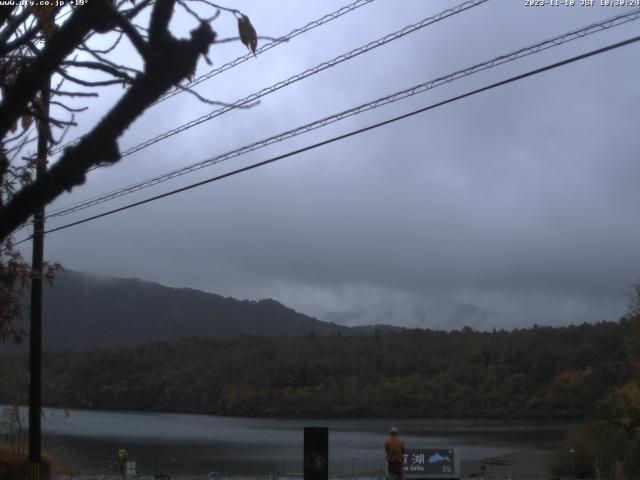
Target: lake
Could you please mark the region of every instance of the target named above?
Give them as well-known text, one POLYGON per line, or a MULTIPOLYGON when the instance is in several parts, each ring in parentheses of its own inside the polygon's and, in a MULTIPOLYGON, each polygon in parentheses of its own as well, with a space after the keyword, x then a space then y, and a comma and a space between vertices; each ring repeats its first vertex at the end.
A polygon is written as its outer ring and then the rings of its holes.
POLYGON ((351 420, 307 420, 222 417, 206 415, 73 410, 66 416, 63 410, 46 408, 44 412, 43 428, 46 449, 66 447, 71 451, 73 464, 79 469, 98 470, 107 462, 116 460, 118 448, 125 448, 131 460, 136 460, 138 474, 166 473, 172 475, 199 475, 213 471, 236 475, 264 475, 270 472, 302 473, 303 426, 327 426, 330 430, 330 475, 374 474, 380 471, 384 459, 382 446, 390 426, 397 426, 408 448, 433 447, 457 448, 463 461, 477 460, 513 454, 538 454, 556 447, 571 424, 551 421, 477 420, 395 420, 373 419, 351 420))

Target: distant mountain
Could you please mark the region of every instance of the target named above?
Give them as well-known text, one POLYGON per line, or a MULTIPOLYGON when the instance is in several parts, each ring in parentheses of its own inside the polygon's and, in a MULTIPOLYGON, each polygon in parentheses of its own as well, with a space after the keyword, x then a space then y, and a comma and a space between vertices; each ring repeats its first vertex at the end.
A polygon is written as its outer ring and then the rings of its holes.
POLYGON ((57 275, 53 286, 47 286, 44 291, 43 340, 45 350, 90 348, 100 346, 130 346, 156 341, 194 337, 211 338, 229 338, 241 335, 292 336, 315 335, 319 336, 365 334, 373 333, 375 327, 350 328, 318 320, 295 311, 274 300, 268 299, 256 301, 236 299, 187 288, 173 288, 135 279, 110 278, 66 270, 57 275))
POLYGON ((352 327, 373 323, 391 326, 401 326, 406 328, 437 329, 450 330, 470 326, 478 330, 490 330, 505 323, 500 314, 469 303, 465 303, 446 296, 426 293, 422 294, 412 294, 390 295, 364 299, 358 309, 343 311, 328 312, 319 318, 324 321, 352 327))
MULTIPOLYGON (((426 294, 405 296, 384 295, 364 301, 360 310, 329 312, 318 319, 300 313, 272 299, 255 300, 239 300, 189 288, 171 288, 156 283, 134 279, 114 278, 66 270, 57 275, 53 285, 44 287, 43 340, 45 350, 78 349, 108 346, 131 346, 157 341, 167 341, 193 337, 225 339, 242 335, 283 336, 368 335, 411 328, 452 330, 469 325, 480 330, 492 329, 498 317, 496 313, 445 297, 426 294)), ((16 349, 0 345, 0 351, 16 349)))

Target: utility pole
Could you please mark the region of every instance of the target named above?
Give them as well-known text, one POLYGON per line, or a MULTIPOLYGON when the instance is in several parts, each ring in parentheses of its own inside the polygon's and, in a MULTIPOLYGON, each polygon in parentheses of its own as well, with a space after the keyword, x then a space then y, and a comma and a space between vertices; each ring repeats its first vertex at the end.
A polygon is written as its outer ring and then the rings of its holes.
POLYGON ((576 453, 576 449, 572 447, 569 449, 569 453, 570 453, 572 457, 572 461, 573 479, 575 480, 576 478, 576 457, 575 459, 576 453))
MULTIPOLYGON (((30 371, 29 394, 29 453, 28 457, 29 467, 28 480, 40 480, 41 450, 41 413, 42 391, 41 387, 42 367, 42 304, 43 282, 44 230, 44 216, 45 210, 43 206, 35 213, 33 223, 32 266, 30 309, 30 350, 29 365, 30 371)), ((47 167, 47 157, 49 128, 48 121, 49 113, 50 79, 48 79, 45 86, 41 91, 41 105, 38 113, 40 118, 36 120, 38 135, 36 165, 36 180, 42 177, 47 167)))

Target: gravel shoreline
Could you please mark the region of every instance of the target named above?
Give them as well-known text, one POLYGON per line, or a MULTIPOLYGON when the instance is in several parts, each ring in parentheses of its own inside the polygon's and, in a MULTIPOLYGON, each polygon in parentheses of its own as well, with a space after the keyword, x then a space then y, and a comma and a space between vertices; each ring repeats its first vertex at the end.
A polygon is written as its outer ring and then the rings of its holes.
MULTIPOLYGON (((159 477, 157 478, 152 475, 146 475, 127 477, 121 475, 103 474, 75 474, 73 475, 66 474, 62 475, 53 475, 51 480, 144 480, 152 480, 167 479, 167 477, 159 477)), ((268 476, 223 476, 209 477, 206 475, 200 475, 188 476, 169 476, 167 480, 274 480, 268 476)), ((347 477, 330 477, 330 480, 386 480, 376 476, 349 476, 347 477)), ((291 479, 292 480, 298 480, 302 478, 301 476, 283 476, 278 478, 281 480, 291 479)))
MULTIPOLYGON (((505 479, 513 480, 517 479, 540 480, 551 478, 548 466, 552 452, 547 450, 529 451, 509 453, 492 458, 477 460, 465 460, 461 462, 462 478, 479 478, 484 465, 484 479, 505 479)), ((51 480, 122 480, 126 478, 130 480, 159 480, 152 475, 141 475, 133 477, 124 477, 120 475, 106 474, 79 474, 68 474, 54 475, 51 480)), ((170 475, 169 480, 274 480, 267 475, 246 476, 220 475, 211 478, 206 475, 186 475, 174 477, 170 475)), ((384 478, 376 475, 360 476, 329 477, 332 480, 384 480, 384 478)), ((296 476, 280 476, 280 480, 297 480, 301 478, 296 476)))

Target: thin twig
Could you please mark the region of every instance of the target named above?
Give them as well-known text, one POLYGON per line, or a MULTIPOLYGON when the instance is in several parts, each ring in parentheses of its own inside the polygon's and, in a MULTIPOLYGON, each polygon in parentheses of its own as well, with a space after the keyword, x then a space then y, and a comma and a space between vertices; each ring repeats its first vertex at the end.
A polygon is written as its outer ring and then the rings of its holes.
MULTIPOLYGON (((272 42, 279 42, 284 43, 289 41, 289 38, 283 37, 256 36, 256 38, 260 40, 264 40, 272 42)), ((229 38, 217 39, 214 43, 218 44, 221 43, 227 43, 239 41, 241 40, 240 37, 227 37, 229 38)))
POLYGON ((208 99, 190 88, 182 85, 177 85, 177 89, 178 88, 194 96, 199 100, 207 104, 220 106, 227 107, 231 107, 239 109, 248 109, 252 108, 256 106, 260 103, 260 100, 255 101, 244 105, 239 105, 239 106, 219 101, 208 99))

